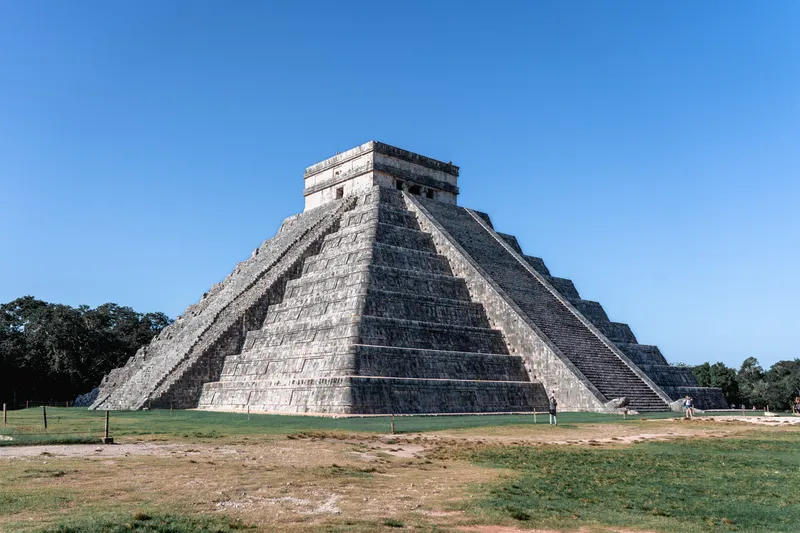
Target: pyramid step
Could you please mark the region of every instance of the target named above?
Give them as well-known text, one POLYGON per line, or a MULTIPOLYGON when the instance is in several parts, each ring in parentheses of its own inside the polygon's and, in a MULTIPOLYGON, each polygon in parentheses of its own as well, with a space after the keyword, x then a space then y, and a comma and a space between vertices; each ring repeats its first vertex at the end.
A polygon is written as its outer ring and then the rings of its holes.
POLYGON ((334 291, 357 292, 364 282, 369 269, 369 265, 359 265, 349 269, 327 270, 307 273, 296 279, 289 280, 286 284, 284 299, 300 297, 334 291))
POLYGON ((399 247, 431 252, 436 252, 431 237, 422 231, 384 223, 377 222, 370 224, 347 227, 325 237, 320 250, 325 251, 331 248, 366 241, 370 242, 375 241, 399 247))
POLYGON ((361 316, 361 344, 387 346, 498 354, 508 354, 507 347, 500 331, 487 328, 478 328, 369 316, 361 316))
POLYGON ((416 294, 385 291, 371 289, 368 293, 362 314, 381 317, 395 318, 454 325, 486 328, 490 327, 482 305, 467 301, 442 298, 426 297, 416 294))
POLYGON ((453 413, 520 412, 545 409, 547 404, 546 394, 541 384, 531 382, 417 379, 343 376, 339 377, 302 380, 217 382, 205 384, 199 408, 251 409, 272 412, 317 412, 351 414, 453 413))
MULTIPOLYGON (((569 279, 554 277, 547 275, 546 279, 557 291, 574 305, 576 301, 581 301, 580 295, 574 285, 573 281, 569 279)), ((526 258, 530 264, 530 256, 526 256, 526 258)), ((534 266, 534 269, 541 273, 541 271, 534 266)))
POLYGON ((377 221, 377 222, 419 230, 417 220, 411 212, 404 208, 399 208, 391 205, 383 204, 372 204, 360 206, 345 214, 342 218, 340 225, 341 228, 365 224, 377 221))
POLYGON ((599 327, 599 325, 604 325, 610 321, 605 311, 600 303, 595 301, 579 299, 572 302, 575 308, 586 318, 595 325, 599 327))
POLYGON ((644 364, 639 366, 655 383, 661 387, 697 387, 697 381, 690 368, 686 367, 675 367, 668 365, 654 365, 644 364))
POLYGON ((450 275, 430 273, 376 265, 372 265, 370 269, 369 288, 377 290, 415 294, 423 296, 470 301, 470 295, 464 280, 450 275))
POLYGON ((383 243, 375 242, 373 248, 372 261, 374 265, 441 274, 452 275, 449 263, 446 258, 438 254, 427 251, 414 250, 407 248, 403 248, 383 243))
POLYGON ((227 360, 220 377, 219 381, 237 381, 251 379, 306 379, 355 374, 356 362, 353 351, 349 346, 337 351, 319 351, 315 353, 306 352, 301 346, 295 349, 278 351, 267 356, 260 352, 251 352, 246 356, 227 360))
POLYGON ((242 351, 259 350, 271 347, 299 345, 337 341, 357 338, 358 329, 351 316, 330 317, 326 316, 323 320, 309 320, 271 325, 269 328, 248 332, 242 351))
POLYGON ((630 359, 638 366, 647 365, 668 365, 667 361, 662 354, 657 346, 636 344, 637 343, 616 343, 617 347, 630 359))
POLYGON ((225 362, 233 364, 242 363, 253 361, 292 358, 299 354, 316 357, 352 351, 352 345, 358 342, 358 337, 314 341, 301 343, 269 346, 262 346, 255 342, 245 349, 241 353, 227 356, 225 362))
POLYGON ((322 271, 328 269, 333 269, 371 263, 376 265, 452 275, 449 264, 443 256, 427 251, 422 251, 399 247, 377 242, 371 243, 363 242, 328 249, 317 255, 307 258, 303 266, 303 274, 322 271))
POLYGON ((550 276, 550 272, 541 258, 527 255, 523 255, 523 257, 526 261, 533 269, 539 273, 544 276, 550 276))
POLYGON ((616 322, 607 322, 594 324, 603 335, 615 344, 625 343, 632 344, 637 343, 637 340, 630 327, 628 324, 616 322))
POLYGON ((270 306, 261 328, 267 328, 277 324, 321 318, 325 316, 344 315, 351 315, 358 312, 360 308, 359 301, 363 293, 348 293, 333 291, 329 293, 317 293, 303 297, 298 297, 286 299, 281 303, 270 306))
POLYGON ((434 350, 363 345, 356 345, 355 361, 359 376, 384 376, 393 377, 504 381, 529 381, 521 356, 434 350))
POLYGON ((371 252, 372 247, 366 242, 358 242, 350 245, 334 248, 330 248, 316 255, 311 256, 305 259, 302 269, 301 275, 336 269, 347 269, 357 266, 362 266, 368 264, 371 260, 372 253, 371 252))
POLYGON ((374 187, 371 191, 361 198, 361 202, 360 203, 373 205, 378 204, 385 206, 390 206, 399 209, 407 209, 401 192, 383 187, 374 187))

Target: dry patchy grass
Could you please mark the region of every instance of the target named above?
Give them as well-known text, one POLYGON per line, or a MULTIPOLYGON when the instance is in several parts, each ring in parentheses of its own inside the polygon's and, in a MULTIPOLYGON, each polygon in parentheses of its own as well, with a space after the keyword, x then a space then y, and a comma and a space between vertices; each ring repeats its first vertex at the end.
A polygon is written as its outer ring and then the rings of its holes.
POLYGON ((133 513, 219 516, 240 521, 262 531, 389 531, 412 527, 419 531, 457 531, 466 526, 497 523, 498 515, 486 514, 477 503, 481 495, 514 474, 513 469, 476 464, 469 459, 474 452, 497 447, 538 447, 545 445, 616 447, 646 440, 664 440, 694 436, 707 438, 741 436, 755 430, 749 425, 661 420, 619 424, 510 426, 458 429, 422 434, 387 435, 317 431, 255 437, 198 438, 196 442, 130 441, 118 446, 89 446, 74 454, 75 447, 6 448, 0 456, 0 531, 32 532, 60 522, 98 516, 129 516, 133 513))

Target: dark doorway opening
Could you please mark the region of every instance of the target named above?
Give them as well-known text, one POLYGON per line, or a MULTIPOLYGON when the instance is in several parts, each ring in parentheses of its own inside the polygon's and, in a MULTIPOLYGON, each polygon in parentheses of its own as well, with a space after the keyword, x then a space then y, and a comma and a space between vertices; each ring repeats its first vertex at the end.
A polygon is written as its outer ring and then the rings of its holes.
POLYGON ((344 188, 342 187, 336 189, 336 199, 342 199, 344 195, 344 188))
POLYGON ((413 185, 408 188, 408 192, 412 194, 419 195, 421 194, 421 187, 417 185, 413 185))

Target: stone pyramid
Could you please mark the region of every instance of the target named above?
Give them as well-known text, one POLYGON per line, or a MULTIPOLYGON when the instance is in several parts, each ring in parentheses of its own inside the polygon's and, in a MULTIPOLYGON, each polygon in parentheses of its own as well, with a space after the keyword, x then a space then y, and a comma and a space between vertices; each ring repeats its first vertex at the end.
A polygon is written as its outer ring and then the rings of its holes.
POLYGON ((688 369, 669 366, 657 347, 638 344, 628 325, 610 321, 599 303, 581 299, 571 281, 551 276, 541 259, 523 254, 514 237, 494 231, 488 215, 456 206, 458 167, 377 142, 369 142, 308 168, 305 174, 306 211, 285 220, 277 235, 266 242, 126 364, 103 378, 93 409, 186 408, 351 414, 521 412, 546 408, 548 391, 555 391, 561 410, 608 411, 623 397, 638 411, 668 410, 671 400, 692 394, 701 408, 727 407, 719 389, 700 389, 688 369))

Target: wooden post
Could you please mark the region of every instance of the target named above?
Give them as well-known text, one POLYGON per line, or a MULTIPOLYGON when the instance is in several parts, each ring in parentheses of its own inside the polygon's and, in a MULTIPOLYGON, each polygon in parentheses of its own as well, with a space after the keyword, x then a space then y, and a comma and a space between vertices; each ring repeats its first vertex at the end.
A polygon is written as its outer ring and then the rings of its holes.
POLYGON ((171 403, 170 406, 170 412, 169 416, 172 417, 172 415, 173 407, 171 403))
POLYGON ((42 411, 43 419, 44 429, 47 430, 47 421, 46 406, 44 405, 42 405, 42 411))
POLYGON ((537 422, 537 416, 536 418, 537 412, 536 414, 535 408, 533 412, 534 424, 538 423, 537 422))
POLYGON ((394 434, 395 434, 395 417, 393 413, 391 416, 391 433, 394 434))
POLYGON ((29 400, 26 400, 26 409, 30 408, 29 407, 29 400))
POLYGON ((250 407, 248 404, 247 410, 248 418, 248 422, 250 419, 250 407))
POLYGON ((64 406, 68 408, 69 406, 69 401, 64 402, 67 404, 64 406))
POLYGON ((105 418, 104 433, 103 444, 113 444, 113 439, 109 437, 109 412, 107 409, 105 412, 105 418))
POLYGON ((7 404, 3 403, 3 422, 4 426, 7 425, 7 410, 6 405, 7 404))

